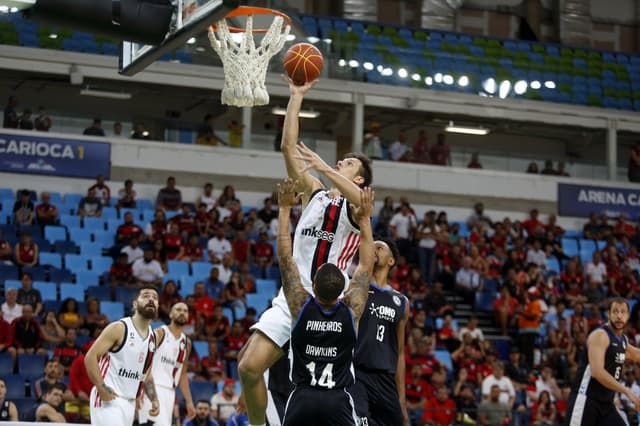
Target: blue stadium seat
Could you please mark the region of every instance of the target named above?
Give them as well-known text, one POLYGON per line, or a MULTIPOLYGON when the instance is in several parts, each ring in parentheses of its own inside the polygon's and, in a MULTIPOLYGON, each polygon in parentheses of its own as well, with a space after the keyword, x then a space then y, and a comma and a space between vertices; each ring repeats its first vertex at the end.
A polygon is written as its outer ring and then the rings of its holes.
POLYGON ((438 362, 446 367, 448 372, 452 372, 453 370, 453 365, 450 353, 446 350, 438 350, 434 351, 434 356, 438 361, 438 362))
POLYGON ((561 241, 562 248, 566 255, 571 256, 577 255, 578 251, 579 251, 578 244, 577 240, 574 238, 562 238, 561 241))
POLYGON ((20 354, 17 359, 18 373, 28 378, 36 378, 42 376, 45 363, 45 356, 41 355, 29 354, 20 354))
POLYGON ((193 342, 193 348, 200 358, 201 359, 205 357, 209 356, 209 345, 208 341, 196 340, 194 341, 193 342))
POLYGON ((137 209, 142 210, 153 210, 153 204, 151 200, 147 199, 139 199, 137 200, 136 201, 136 205, 137 209))
POLYGON ((63 205, 73 209, 75 211, 77 210, 81 199, 85 196, 81 194, 68 193, 70 194, 65 194, 63 200, 63 205))
POLYGON ((0 199, 11 199, 15 200, 15 198, 13 190, 9 188, 0 188, 0 199))
POLYGON ((108 207, 103 207, 101 211, 101 216, 103 220, 107 221, 113 219, 117 219, 118 217, 118 212, 116 208, 114 207, 110 207, 106 206, 108 207))
POLYGON ((57 241, 67 240, 66 230, 64 227, 58 226, 46 226, 44 230, 44 236, 49 242, 53 244, 57 241))
POLYGON ((83 270, 85 271, 80 271, 76 272, 76 278, 75 280, 76 284, 81 285, 85 290, 90 286, 95 286, 99 285, 100 281, 100 275, 94 271, 83 270))
POLYGON ((86 271, 88 268, 87 260, 85 256, 72 254, 68 254, 64 256, 65 264, 65 268, 75 273, 82 271, 86 271))
POLYGON ((134 218, 134 222, 136 222, 140 219, 140 215, 138 209, 130 208, 121 208, 119 211, 119 217, 123 223, 124 217, 127 213, 131 213, 132 214, 134 218))
POLYGON ((23 272, 27 272, 31 274, 33 280, 36 281, 44 281, 46 280, 46 276, 47 274, 45 268, 41 266, 36 266, 32 267, 23 267, 22 270, 23 272))
MULTIPOLYGON (((5 399, 12 400, 25 397, 25 383, 26 379, 23 375, 17 374, 12 374, 3 377, 7 388, 7 394, 5 395, 5 399)), ((41 367, 40 375, 42 375, 42 369, 45 366, 41 367)))
POLYGON ((280 268, 276 265, 274 265, 266 268, 266 271, 265 278, 268 279, 274 280, 278 282, 281 280, 281 275, 280 268))
POLYGON ((227 318, 229 322, 229 324, 232 324, 234 320, 234 313, 232 309, 228 307, 224 307, 223 310, 223 316, 227 318))
POLYGON ((18 280, 19 276, 18 275, 18 270, 17 266, 0 264, 0 282, 8 280, 18 280))
POLYGON ((102 247, 99 243, 89 242, 82 242, 80 245, 80 254, 83 256, 89 257, 102 256, 102 247))
POLYGON ((192 274, 193 276, 201 279, 205 279, 209 277, 211 269, 213 265, 209 262, 192 262, 191 264, 192 274))
POLYGON ((556 257, 552 256, 546 258, 546 270, 552 272, 556 272, 554 273, 559 274, 561 270, 560 266, 556 257))
POLYGON ((19 226, 18 231, 18 235, 20 235, 25 232, 30 234, 34 239, 40 239, 42 236, 42 229, 40 225, 35 224, 33 225, 23 225, 19 226))
POLYGON ((4 281, 4 287, 5 291, 10 288, 14 288, 18 289, 21 288, 22 284, 20 280, 18 279, 8 279, 4 281))
POLYGON ((123 223, 122 220, 115 218, 111 219, 109 219, 105 221, 108 232, 109 231, 116 233, 119 226, 123 223))
MULTIPOLYGON (((93 297, 97 299, 102 303, 111 299, 111 292, 109 287, 103 286, 88 286, 86 289, 88 298, 93 297)), ((101 307, 101 312, 106 313, 102 309, 101 307)))
POLYGON ((579 254, 582 264, 585 265, 589 262, 591 262, 594 249, 580 249, 579 254))
POLYGON ((57 282, 57 283, 65 281, 69 282, 73 280, 73 276, 72 272, 66 269, 61 269, 53 267, 49 267, 49 281, 53 282, 57 282))
POLYGON ((39 263, 42 265, 48 265, 53 266, 58 268, 62 268, 62 259, 61 255, 57 253, 52 253, 44 252, 39 254, 39 263))
POLYGON ((597 249, 595 241, 588 239, 580 239, 579 242, 579 246, 581 250, 588 250, 586 249, 593 251, 597 249))
POLYGON ((104 219, 100 217, 85 217, 82 221, 82 227, 90 232, 106 230, 105 229, 104 219))
POLYGON ((91 270, 97 273, 101 274, 109 271, 113 263, 113 259, 111 257, 101 256, 95 256, 91 258, 91 270))
POLYGON ((141 216, 142 224, 146 224, 154 220, 155 212, 154 210, 146 209, 144 211, 143 209, 141 216))
POLYGON ((276 294, 277 288, 278 286, 276 280, 264 279, 256 279, 256 289, 258 293, 263 294, 267 296, 272 297, 276 294))
POLYGON ((189 265, 187 262, 171 260, 167 262, 167 269, 169 274, 184 276, 185 275, 189 275, 189 265))
POLYGON ((77 246, 83 242, 91 242, 91 234, 85 230, 79 227, 68 227, 69 239, 71 241, 73 241, 77 246))
POLYGON ((80 228, 81 224, 79 216, 69 215, 65 214, 61 214, 60 217, 60 224, 67 227, 80 228))
POLYGON ((93 241, 99 244, 103 247, 107 248, 113 246, 115 239, 115 233, 108 231, 94 231, 92 235, 93 235, 93 241))
POLYGON ((68 298, 72 298, 76 300, 85 300, 84 292, 85 288, 82 285, 70 283, 60 283, 60 300, 64 300, 68 298))
POLYGON ((194 276, 183 275, 180 280, 180 285, 179 294, 184 298, 190 295, 194 294, 195 283, 203 280, 199 278, 194 276))
POLYGON ((38 281, 33 281, 33 288, 40 292, 43 300, 57 300, 57 284, 53 283, 38 281))
MULTIPOLYGON (((437 329, 441 329, 444 323, 444 322, 443 318, 436 318, 436 327, 437 329)), ((458 320, 454 318, 451 323, 452 326, 455 332, 459 330, 459 326, 457 321, 458 320)))
POLYGON ((247 307, 251 307, 255 308, 259 316, 263 312, 268 308, 271 297, 268 295, 258 293, 254 294, 246 294, 246 301, 247 307))
POLYGON ((120 287, 116 287, 115 297, 115 301, 123 303, 124 306, 131 306, 135 296, 137 290, 134 288, 120 287))
POLYGON ((13 360, 11 356, 8 352, 2 352, 4 353, 0 353, 0 377, 2 377, 13 374, 13 360))
POLYGON ((194 381, 189 384, 193 400, 196 401, 201 400, 205 400, 209 401, 215 392, 216 391, 215 387, 212 383, 208 382, 201 381, 201 382, 194 381))
POLYGON ((100 306, 100 311, 108 317, 109 321, 116 321, 124 316, 124 304, 121 302, 101 301, 100 306))
POLYGON ((509 360, 509 355, 511 351, 512 344, 510 339, 503 338, 499 338, 494 340, 494 345, 497 352, 500 360, 507 361, 509 360))

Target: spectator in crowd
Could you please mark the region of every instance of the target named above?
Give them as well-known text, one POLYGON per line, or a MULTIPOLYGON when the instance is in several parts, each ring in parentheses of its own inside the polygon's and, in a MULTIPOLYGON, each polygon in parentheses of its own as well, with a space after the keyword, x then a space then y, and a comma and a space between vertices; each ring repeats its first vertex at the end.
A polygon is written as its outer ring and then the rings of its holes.
POLYGON ((0 228, 0 264, 11 265, 13 264, 13 255, 12 257, 13 251, 10 242, 1 237, 3 236, 2 232, 2 228, 0 228))
POLYGON ((246 233, 242 230, 238 230, 235 234, 235 238, 231 242, 232 248, 233 260, 234 264, 242 264, 248 262, 250 253, 251 246, 251 242, 246 239, 246 233))
POLYGON ((390 145, 389 150, 390 157, 392 161, 400 161, 404 162, 409 161, 410 156, 411 152, 410 148, 406 145, 406 135, 404 132, 400 132, 396 140, 390 145))
POLYGON ((471 315, 466 325, 460 329, 459 333, 461 337, 468 332, 474 340, 481 342, 485 340, 484 335, 482 331, 478 326, 478 317, 475 315, 471 315))
MULTIPOLYGON (((239 211, 241 207, 241 202, 236 196, 234 187, 231 185, 226 185, 223 190, 217 201, 217 207, 219 208, 228 210, 229 215, 232 215, 239 211)), ((223 214, 223 219, 227 216, 223 214)))
POLYGON ((170 320, 169 316, 172 306, 177 303, 182 302, 182 297, 178 293, 176 282, 172 280, 168 280, 164 285, 163 289, 159 297, 159 315, 162 321, 167 322, 170 320))
POLYGON ((183 240, 182 236, 179 231, 179 225, 172 221, 169 225, 169 232, 165 235, 164 240, 164 250, 167 260, 171 260, 180 259, 184 254, 183 240))
POLYGON ((467 256, 463 259, 462 269, 461 267, 456 274, 455 281, 455 285, 466 303, 473 305, 475 301, 476 293, 482 290, 482 283, 480 274, 478 270, 474 269, 471 257, 467 256))
POLYGON ((218 426, 218 423, 211 418, 211 405, 210 401, 204 400, 199 400, 196 404, 196 414, 194 418, 186 421, 182 426, 218 426))
POLYGON ((216 304, 212 298, 207 295, 205 286, 203 282, 197 282, 194 287, 194 293, 193 295, 195 299, 194 308, 197 314, 202 318, 208 318, 212 316, 212 312, 216 304))
POLYGON ((238 402, 239 396, 235 391, 235 380, 230 378, 225 379, 222 391, 214 394, 211 399, 211 404, 212 416, 217 419, 223 424, 226 424, 233 413, 238 402))
POLYGON ((18 354, 33 354, 46 355, 46 350, 42 347, 44 342, 43 333, 40 324, 34 316, 33 307, 29 304, 24 304, 22 316, 14 320, 11 326, 12 344, 16 349, 18 354))
POLYGON ((389 196, 384 198, 383 205, 378 212, 377 221, 375 225, 374 233, 379 234, 384 236, 388 236, 389 232, 389 225, 391 220, 395 213, 393 197, 389 196))
POLYGON ((187 203, 182 203, 181 208, 181 212, 170 219, 170 223, 174 223, 178 225, 179 231, 183 238, 187 238, 188 236, 196 231, 195 216, 192 214, 191 205, 187 203))
POLYGON ((561 176, 568 177, 571 175, 565 170, 566 166, 566 163, 563 161, 558 161, 558 167, 557 165, 556 175, 561 176))
POLYGON ((19 126, 19 121, 18 114, 16 109, 19 104, 18 97, 12 95, 8 97, 7 105, 4 110, 4 115, 3 128, 12 128, 17 129, 19 126))
POLYGON ((245 289, 243 285, 240 280, 240 274, 237 272, 232 272, 231 276, 222 293, 222 301, 225 306, 230 307, 234 309, 244 309, 246 304, 245 289))
POLYGON ((592 255, 592 261, 586 264, 585 273, 588 281, 593 281, 599 284, 603 284, 607 275, 607 268, 605 264, 601 261, 601 257, 600 252, 594 251, 592 255))
POLYGON ((103 128, 102 127, 102 120, 99 118, 95 118, 93 121, 92 125, 84 130, 83 134, 85 135, 96 136, 102 136, 102 137, 106 136, 103 128))
POLYGON ((25 231, 20 234, 20 241, 16 245, 14 250, 15 256, 15 264, 22 267, 32 267, 38 264, 39 260, 39 248, 37 244, 32 241, 31 234, 25 231))
POLYGON ((196 205, 205 204, 206 206, 206 211, 208 212, 215 208, 217 203, 217 200, 213 193, 214 187, 213 183, 207 182, 203 188, 203 193, 198 197, 196 201, 196 205))
POLYGON ((274 261, 274 254, 273 245, 269 242, 268 235, 266 231, 261 231, 259 234, 259 239, 256 243, 251 245, 251 256, 254 264, 262 268, 267 268, 272 266, 274 261))
POLYGON ((429 161, 429 150, 427 140, 427 135, 425 130, 419 130, 418 137, 412 148, 411 161, 418 163, 427 164, 429 161))
POLYGON ((223 255, 221 263, 213 266, 219 270, 219 279, 227 284, 230 280, 232 274, 233 258, 231 253, 226 253, 228 254, 223 255))
POLYGON ((5 302, 1 304, 2 316, 3 319, 10 324, 18 317, 22 316, 22 305, 17 302, 18 289, 13 287, 7 287, 5 290, 5 302))
POLYGON ((188 238, 187 244, 184 246, 182 255, 181 260, 189 262, 189 263, 202 261, 203 257, 203 248, 199 243, 199 239, 197 233, 192 233, 188 238))
POLYGON ((56 225, 58 222, 58 215, 59 215, 57 207, 49 202, 51 198, 49 192, 43 192, 41 195, 41 202, 36 208, 36 214, 39 224, 43 226, 48 225, 56 225))
POLYGON ((161 285, 164 273, 160 264, 158 261, 153 259, 154 251, 150 248, 146 248, 144 251, 143 258, 135 261, 132 266, 132 274, 139 286, 148 285, 153 285, 157 287, 161 285))
POLYGON ((430 164, 444 166, 451 165, 450 148, 446 143, 444 133, 439 133, 437 137, 437 143, 430 148, 429 153, 430 160, 430 164))
POLYGON ((135 283, 133 275, 132 265, 129 262, 129 257, 128 253, 120 251, 116 260, 112 265, 109 272, 109 282, 111 286, 113 295, 115 295, 115 288, 119 286, 130 287, 135 283))
POLYGON ((540 240, 535 239, 533 243, 533 247, 527 251, 526 264, 534 264, 542 269, 546 269, 546 264, 547 256, 544 250, 542 250, 541 244, 540 240))
POLYGON ((557 383, 556 379, 553 375, 553 371, 551 367, 547 365, 544 365, 539 376, 535 378, 535 388, 528 390, 528 397, 532 402, 537 400, 542 392, 545 391, 549 392, 551 401, 554 402, 561 398, 561 390, 557 383))
POLYGON ((474 169, 482 169, 483 167, 479 160, 479 154, 477 153, 473 153, 471 159, 467 165, 467 168, 474 169))
POLYGON ((31 200, 31 192, 25 189, 20 191, 20 199, 15 202, 13 207, 13 211, 14 219, 15 223, 19 225, 29 225, 34 223, 34 215, 35 209, 34 204, 31 200))
POLYGON ((83 324, 83 317, 79 312, 78 303, 75 299, 71 298, 66 298, 61 304, 60 310, 58 316, 58 320, 61 326, 67 329, 75 329, 80 328, 83 324))
POLYGON ((92 187, 88 190, 87 195, 80 200, 78 208, 78 214, 81 218, 88 217, 101 217, 102 211, 102 204, 101 200, 97 196, 96 189, 92 187))
POLYGON ((480 222, 482 227, 489 227, 493 224, 491 220, 484 212, 484 205, 481 201, 474 204, 474 210, 467 220, 467 225, 469 229, 474 229, 480 222))
POLYGON ((529 366, 534 368, 534 355, 535 343, 540 331, 540 322, 543 316, 545 310, 545 306, 539 299, 540 292, 537 287, 531 286, 525 294, 525 299, 524 308, 518 316, 519 338, 519 345, 529 366))
POLYGON ((96 183, 89 188, 89 191, 94 189, 97 197, 100 201, 103 206, 108 206, 110 203, 111 192, 109 187, 105 183, 105 176, 99 175, 96 180, 96 183))
POLYGON ((0 378, 0 407, 2 407, 2 419, 14 422, 18 422, 19 418, 19 413, 15 404, 11 401, 6 398, 7 394, 7 386, 5 380, 2 378, 0 378))
POLYGON ((434 426, 447 426, 453 424, 455 418, 456 408, 455 402, 449 397, 449 389, 445 386, 440 386, 435 393, 435 398, 428 399, 424 406, 423 415, 421 420, 423 425, 434 426))
POLYGON ((415 216, 412 212, 408 203, 402 203, 398 212, 394 214, 389 224, 392 237, 395 238, 400 254, 404 256, 408 259, 412 259, 412 241, 411 241, 413 233, 416 228, 416 220, 415 216))
POLYGON ((211 263, 216 264, 220 263, 224 255, 232 253, 232 247, 230 242, 226 239, 224 235, 224 231, 222 228, 218 228, 215 233, 215 236, 208 241, 207 246, 209 257, 211 263))
POLYGON ((238 148, 242 147, 242 137, 244 126, 233 119, 228 126, 229 147, 233 147, 238 148))
POLYGON ((495 361, 492 367, 493 372, 482 381, 482 395, 483 399, 489 399, 491 391, 494 385, 498 386, 500 390, 499 401, 502 403, 506 403, 509 408, 512 408, 514 403, 516 394, 514 386, 512 382, 508 377, 504 375, 504 364, 500 361, 495 361))
POLYGON ((131 240, 136 239, 136 243, 144 237, 144 232, 142 228, 134 222, 134 217, 131 212, 127 212, 124 216, 124 220, 123 224, 119 225, 116 231, 116 243, 121 244, 127 244, 131 242, 131 240))
POLYGON ((219 144, 220 140, 216 135, 214 129, 214 116, 211 114, 206 114, 203 120, 202 124, 197 131, 196 144, 214 146, 219 144))
POLYGON ((207 205, 203 203, 198 205, 196 214, 194 219, 195 229, 198 236, 205 237, 209 237, 213 233, 213 229, 215 229, 216 223, 212 219, 212 215, 218 214, 214 207, 214 209, 207 213, 207 205))
POLYGON ((507 403, 501 402, 500 399, 501 391, 499 385, 495 384, 490 389, 489 397, 481 402, 478 408, 478 416, 479 424, 490 426, 498 426, 506 424, 510 421, 511 414, 511 410, 507 403))
POLYGON ((201 338, 198 340, 206 340, 210 342, 217 342, 221 344, 229 333, 230 327, 229 320, 223 314, 223 309, 222 305, 218 304, 213 308, 213 313, 209 305, 208 309, 204 307, 204 301, 201 305, 200 310, 202 312, 201 317, 205 317, 204 326, 201 333, 201 338))
POLYGON ((541 175, 557 175, 557 171, 553 168, 553 162, 550 160, 545 160, 543 169, 540 172, 541 175))
POLYGON ((182 203, 182 196, 180 190, 175 188, 176 181, 174 177, 171 176, 167 178, 166 187, 160 189, 157 196, 156 205, 158 209, 171 211, 178 211, 182 203))
POLYGON ((210 274, 205 283, 206 292, 208 296, 215 300, 221 300, 223 291, 225 286, 224 282, 219 279, 219 269, 215 267, 211 267, 210 274))
POLYGON ((540 228, 544 230, 545 226, 539 219, 539 212, 536 208, 529 211, 529 218, 522 223, 522 225, 526 231, 529 236, 536 234, 536 228, 540 227, 540 228))
POLYGON ((113 124, 113 137, 120 138, 125 136, 122 134, 123 128, 122 123, 118 121, 113 124))
POLYGON ((47 389, 43 396, 42 401, 35 410, 35 418, 31 419, 37 422, 43 422, 66 423, 66 420, 63 414, 58 411, 58 407, 63 403, 64 387, 59 384, 55 384, 47 389))
POLYGON ((410 369, 409 374, 405 382, 405 387, 406 403, 408 415, 411 424, 415 424, 422 418, 423 410, 427 400, 433 396, 430 392, 430 385, 423 379, 421 366, 418 364, 414 364, 410 369))
POLYGON ((41 294, 39 290, 33 288, 33 281, 31 273, 27 272, 23 272, 21 276, 21 286, 18 290, 17 298, 17 302, 23 306, 23 312, 26 305, 30 305, 32 308, 32 314, 38 316, 42 311, 43 306, 41 294))
POLYGON ((44 107, 40 106, 38 110, 38 115, 34 121, 34 126, 36 131, 48 132, 52 125, 52 121, 46 112, 44 107))
POLYGON ((78 346, 76 341, 77 337, 77 332, 73 327, 66 330, 64 342, 57 346, 54 352, 53 359, 59 362, 64 369, 65 375, 68 375, 72 363, 82 352, 81 348, 78 346))
POLYGON ((418 244, 418 257, 420 268, 420 272, 423 279, 430 283, 432 280, 435 263, 435 257, 436 247, 440 234, 440 228, 435 222, 436 212, 432 210, 425 213, 423 220, 418 227, 416 237, 419 239, 418 244))
POLYGON ((369 132, 365 133, 364 138, 364 153, 371 159, 382 159, 383 157, 382 144, 380 136, 380 124, 374 121, 371 125, 369 132))
POLYGON ((531 161, 527 167, 526 172, 528 174, 538 174, 539 172, 538 166, 536 162, 535 161, 531 161))
POLYGON ((65 331, 59 323, 55 312, 51 311, 47 311, 42 315, 43 321, 41 327, 43 332, 44 342, 43 347, 48 351, 53 351, 57 345, 64 341, 65 331))
POLYGON ((263 201, 263 208, 258 211, 258 216, 266 225, 270 224, 272 220, 277 218, 277 212, 274 208, 272 198, 267 196, 263 201))
POLYGON ((134 183, 131 179, 127 179, 124 183, 124 187, 118 191, 118 202, 116 207, 119 209, 124 208, 136 208, 137 204, 136 199, 136 192, 133 188, 134 183))
POLYGON ((231 327, 230 333, 227 335, 223 341, 223 356, 226 361, 237 361, 238 354, 248 339, 248 337, 240 320, 236 320, 231 327))
POLYGON ((135 123, 133 129, 131 133, 131 139, 142 140, 147 140, 151 139, 150 134, 148 130, 146 130, 144 123, 138 122, 139 123, 135 123))
POLYGON ((15 365, 16 355, 17 357, 16 348, 12 346, 11 325, 0 316, 0 354, 5 353, 9 354, 11 358, 11 366, 15 365))
POLYGON ((25 108, 22 115, 21 115, 19 123, 19 128, 22 130, 32 130, 34 129, 34 125, 32 117, 32 113, 31 109, 27 108, 25 108))
MULTIPOLYGON (((635 146, 631 150, 629 155, 628 168, 628 178, 630 182, 640 182, 640 141, 636 141, 635 146)), ((6 118, 6 111, 5 116, 6 118)))
POLYGON ((34 386, 35 396, 38 401, 42 401, 43 397, 53 385, 61 385, 64 394, 66 391, 66 386, 61 380, 64 376, 63 368, 57 359, 48 359, 44 366, 43 376, 34 381, 34 386))
POLYGON ((163 210, 157 209, 154 216, 154 220, 147 224, 145 230, 145 234, 150 242, 158 241, 163 241, 166 234, 168 230, 169 223, 163 210))
POLYGON ((93 297, 89 297, 86 301, 86 314, 84 317, 84 328, 88 331, 90 336, 94 336, 97 330, 102 329, 108 325, 108 319, 106 315, 100 312, 100 303, 97 298, 93 297))

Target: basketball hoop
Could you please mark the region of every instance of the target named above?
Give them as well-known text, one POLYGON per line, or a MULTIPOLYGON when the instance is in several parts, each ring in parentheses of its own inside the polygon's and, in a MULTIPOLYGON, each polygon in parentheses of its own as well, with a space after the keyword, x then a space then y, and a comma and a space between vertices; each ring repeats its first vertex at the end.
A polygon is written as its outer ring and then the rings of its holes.
POLYGON ((286 15, 278 11, 266 8, 240 6, 214 25, 209 28, 208 34, 211 45, 222 60, 225 78, 221 99, 222 104, 237 106, 255 106, 268 104, 269 96, 265 86, 265 80, 269 60, 282 49, 291 28, 291 19, 286 15), (271 25, 268 29, 253 29, 253 15, 270 14, 275 16, 271 25), (246 28, 239 28, 227 25, 227 19, 238 16, 246 16, 246 28), (265 34, 257 47, 253 37, 253 33, 265 34), (241 39, 231 37, 235 33, 242 33, 241 39))

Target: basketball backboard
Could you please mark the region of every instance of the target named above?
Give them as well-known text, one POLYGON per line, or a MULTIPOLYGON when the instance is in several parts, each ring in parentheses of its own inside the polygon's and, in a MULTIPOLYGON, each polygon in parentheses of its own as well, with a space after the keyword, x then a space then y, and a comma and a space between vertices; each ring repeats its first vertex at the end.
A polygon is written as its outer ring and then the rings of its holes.
POLYGON ((119 67, 120 74, 131 76, 141 71, 164 55, 184 46, 190 38, 202 32, 208 27, 225 16, 231 11, 237 8, 240 0, 175 0, 176 5, 170 29, 162 43, 156 46, 124 41, 121 44, 119 67))

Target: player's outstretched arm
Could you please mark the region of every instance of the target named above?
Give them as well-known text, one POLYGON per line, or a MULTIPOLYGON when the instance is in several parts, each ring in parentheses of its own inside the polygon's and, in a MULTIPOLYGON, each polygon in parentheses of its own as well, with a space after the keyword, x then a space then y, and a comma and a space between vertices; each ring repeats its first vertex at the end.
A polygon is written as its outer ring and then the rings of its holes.
POLYGON ((296 320, 300 310, 310 295, 304 288, 302 284, 298 268, 294 261, 292 254, 292 243, 289 231, 290 214, 292 206, 298 203, 300 196, 295 195, 296 182, 291 179, 286 179, 284 182, 278 185, 278 200, 279 206, 278 229, 277 252, 282 278, 282 288, 290 310, 292 321, 296 320))
POLYGON ((298 158, 297 146, 299 135, 299 114, 304 96, 317 82, 317 80, 312 81, 300 86, 295 85, 289 77, 282 76, 289 85, 290 91, 290 96, 283 126, 283 134, 281 142, 281 150, 283 154, 287 171, 289 178, 298 181, 297 189, 305 194, 306 198, 316 189, 322 187, 322 184, 306 170, 304 162, 298 158))
MULTIPOLYGON (((351 204, 360 205, 361 197, 360 198, 361 188, 351 180, 344 176, 324 161, 318 154, 314 152, 301 142, 297 145, 298 154, 297 158, 307 164, 305 171, 312 169, 324 174, 331 182, 347 199, 351 204)), ((359 161, 355 159, 350 159, 353 161, 359 161)))
POLYGON ((359 224, 361 240, 359 248, 359 263, 350 282, 349 287, 345 295, 345 302, 351 307, 357 324, 364 310, 368 296, 368 290, 374 264, 375 260, 375 249, 370 218, 373 210, 374 192, 369 186, 361 191, 359 206, 352 205, 352 214, 359 224))
POLYGON ((124 323, 117 321, 108 325, 102 332, 88 351, 85 357, 85 365, 89 378, 96 388, 102 400, 107 401, 113 400, 117 395, 110 387, 105 384, 99 369, 98 360, 113 348, 119 346, 124 338, 124 323))
POLYGON ((605 370, 605 355, 609 342, 609 338, 607 334, 604 330, 600 329, 591 333, 587 341, 588 349, 588 359, 592 377, 605 387, 614 391, 625 395, 638 407, 640 403, 640 397, 636 395, 628 388, 621 383, 609 373, 605 370))

